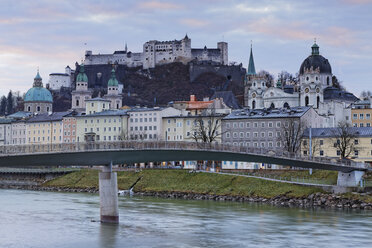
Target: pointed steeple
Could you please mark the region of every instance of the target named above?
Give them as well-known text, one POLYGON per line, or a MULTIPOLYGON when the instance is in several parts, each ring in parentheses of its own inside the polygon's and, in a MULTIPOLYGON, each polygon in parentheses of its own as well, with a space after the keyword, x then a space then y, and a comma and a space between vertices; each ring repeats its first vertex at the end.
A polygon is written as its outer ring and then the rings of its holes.
POLYGON ((251 44, 250 55, 248 68, 247 75, 256 75, 255 67, 254 62, 252 48, 252 42, 251 44))
POLYGON ((127 43, 125 43, 125 52, 126 54, 128 49, 127 48, 127 43))

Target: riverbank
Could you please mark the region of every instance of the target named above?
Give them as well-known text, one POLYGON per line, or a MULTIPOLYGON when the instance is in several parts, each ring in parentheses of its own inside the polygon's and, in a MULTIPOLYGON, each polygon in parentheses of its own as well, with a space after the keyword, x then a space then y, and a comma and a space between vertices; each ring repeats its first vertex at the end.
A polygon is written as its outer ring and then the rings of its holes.
MULTIPOLYGON (((126 190, 140 178, 140 179, 133 189, 134 193, 138 195, 152 196, 168 198, 194 199, 224 201, 253 202, 260 202, 278 206, 339 208, 350 209, 372 209, 372 196, 367 194, 356 194, 352 193, 344 194, 330 194, 317 187, 310 187, 278 182, 273 182, 255 178, 250 178, 231 175, 226 175, 206 173, 190 173, 184 170, 143 170, 138 172, 132 171, 125 171, 118 172, 118 188, 121 190, 126 190)), ((98 170, 80 170, 49 181, 38 186, 33 185, 27 186, 16 186, 7 188, 18 188, 35 190, 77 192, 87 192, 94 193, 98 192, 98 170)))

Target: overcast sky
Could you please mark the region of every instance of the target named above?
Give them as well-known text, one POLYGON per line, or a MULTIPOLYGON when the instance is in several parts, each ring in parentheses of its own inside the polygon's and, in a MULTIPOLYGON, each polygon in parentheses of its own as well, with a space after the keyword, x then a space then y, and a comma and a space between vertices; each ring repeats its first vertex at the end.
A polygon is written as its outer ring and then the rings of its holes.
POLYGON ((229 61, 235 61, 247 67, 249 56, 250 41, 253 40, 253 47, 256 71, 263 69, 270 72, 276 76, 280 71, 285 70, 293 74, 297 72, 302 62, 311 52, 310 48, 315 37, 320 48, 320 53, 330 61, 334 74, 340 79, 348 90, 358 95, 363 90, 371 90, 372 68, 372 0, 340 0, 286 1, 282 0, 268 1, 201 0, 171 1, 156 0, 152 1, 86 0, 1 0, 0 19, 0 95, 7 94, 10 89, 24 93, 31 87, 38 66, 45 86, 49 77, 49 73, 64 72, 64 68, 69 65, 73 68, 76 61, 80 62, 84 55, 84 50, 91 50, 95 53, 111 53, 116 50, 123 50, 126 41, 131 52, 141 52, 143 43, 149 40, 166 40, 181 39, 187 33, 192 42, 193 49, 206 46, 210 48, 216 47, 217 42, 223 40, 229 43, 229 61))

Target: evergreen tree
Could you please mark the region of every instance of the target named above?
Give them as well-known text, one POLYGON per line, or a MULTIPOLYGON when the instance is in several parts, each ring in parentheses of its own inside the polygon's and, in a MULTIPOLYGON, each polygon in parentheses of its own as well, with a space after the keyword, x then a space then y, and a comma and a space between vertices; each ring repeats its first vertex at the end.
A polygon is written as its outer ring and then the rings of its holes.
POLYGON ((14 113, 14 107, 13 100, 14 102, 12 91, 9 91, 7 99, 7 113, 8 115, 14 113))
POLYGON ((6 110, 7 100, 5 96, 3 96, 1 97, 0 106, 0 116, 6 115, 5 114, 6 110))

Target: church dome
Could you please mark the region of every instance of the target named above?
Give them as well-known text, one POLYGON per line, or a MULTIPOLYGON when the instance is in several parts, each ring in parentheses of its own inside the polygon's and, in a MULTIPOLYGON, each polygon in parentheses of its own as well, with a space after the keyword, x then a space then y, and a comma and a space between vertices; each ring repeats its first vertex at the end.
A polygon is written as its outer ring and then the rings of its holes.
POLYGON ((42 79, 38 71, 36 76, 34 79, 34 83, 32 88, 28 90, 25 96, 24 101, 25 102, 53 102, 53 98, 52 95, 48 89, 44 88, 42 83, 42 79))
POLYGON ((116 86, 117 88, 118 84, 118 80, 116 78, 114 67, 111 72, 111 77, 108 82, 108 86, 116 86))
POLYGON ((325 73, 332 74, 332 71, 331 66, 328 60, 321 55, 319 53, 319 47, 315 42, 312 48, 312 54, 305 59, 301 65, 299 73, 302 75, 304 74, 306 68, 307 70, 311 68, 314 70, 316 70, 319 68, 320 73, 325 73))
POLYGON ((79 73, 76 78, 76 82, 88 82, 88 78, 85 72, 84 64, 81 64, 80 66, 79 73))
POLYGON ((29 89, 26 94, 24 100, 24 102, 53 102, 53 98, 52 95, 48 89, 41 87, 34 87, 30 89, 29 89))

